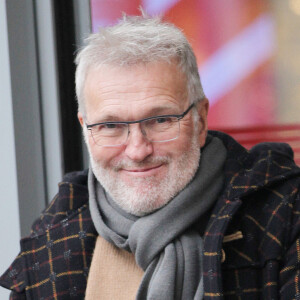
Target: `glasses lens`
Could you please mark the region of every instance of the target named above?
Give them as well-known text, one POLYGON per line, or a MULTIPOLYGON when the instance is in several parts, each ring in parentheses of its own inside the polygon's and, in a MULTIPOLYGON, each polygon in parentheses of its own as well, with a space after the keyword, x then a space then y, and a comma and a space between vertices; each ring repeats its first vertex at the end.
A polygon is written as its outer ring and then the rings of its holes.
POLYGON ((128 124, 108 123, 104 124, 93 126, 91 130, 92 136, 95 143, 100 146, 116 146, 124 144, 126 141, 128 133, 128 124))
POLYGON ((148 139, 149 140, 153 142, 160 142, 172 140, 178 138, 180 131, 180 127, 178 118, 174 117, 156 117, 158 118, 153 118, 149 120, 142 122, 143 129, 148 139))

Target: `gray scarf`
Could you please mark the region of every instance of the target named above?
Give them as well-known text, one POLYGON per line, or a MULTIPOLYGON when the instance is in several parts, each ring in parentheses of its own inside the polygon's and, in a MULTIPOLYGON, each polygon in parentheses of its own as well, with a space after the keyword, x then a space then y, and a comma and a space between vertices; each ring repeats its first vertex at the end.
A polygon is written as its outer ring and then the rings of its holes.
POLYGON ((90 211, 96 229, 103 238, 117 247, 133 253, 137 263, 145 272, 137 294, 136 300, 149 299, 153 300, 162 299, 167 300, 182 299, 186 300, 197 299, 203 299, 203 280, 201 263, 202 259, 202 239, 194 224, 201 222, 201 218, 210 209, 217 198, 223 186, 223 167, 226 157, 226 150, 220 139, 209 137, 201 155, 200 165, 194 179, 173 199, 165 206, 151 214, 141 217, 136 217, 125 212, 118 207, 100 185, 90 169, 88 181, 90 211))

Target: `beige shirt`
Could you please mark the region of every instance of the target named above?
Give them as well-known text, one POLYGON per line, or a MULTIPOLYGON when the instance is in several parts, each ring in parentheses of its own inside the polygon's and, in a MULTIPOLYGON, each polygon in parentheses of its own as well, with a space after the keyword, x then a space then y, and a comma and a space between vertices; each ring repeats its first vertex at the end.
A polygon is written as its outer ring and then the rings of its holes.
POLYGON ((134 300, 144 273, 142 269, 136 264, 134 255, 124 250, 117 248, 99 236, 98 236, 95 247, 88 278, 85 300, 95 300, 99 299, 104 300, 134 300))

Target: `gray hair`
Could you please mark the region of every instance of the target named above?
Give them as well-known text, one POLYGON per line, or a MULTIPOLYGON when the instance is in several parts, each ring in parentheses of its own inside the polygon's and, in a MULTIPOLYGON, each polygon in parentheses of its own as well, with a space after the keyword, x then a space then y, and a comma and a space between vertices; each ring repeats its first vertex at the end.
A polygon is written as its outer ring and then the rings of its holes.
POLYGON ((100 29, 99 32, 90 35, 86 40, 86 45, 78 52, 75 62, 77 64, 76 75, 76 92, 78 103, 78 110, 85 116, 84 93, 84 86, 86 77, 90 69, 98 68, 104 65, 120 66, 120 67, 160 61, 171 63, 175 61, 181 72, 186 76, 187 84, 187 90, 190 103, 196 103, 205 98, 198 71, 197 61, 190 45, 182 31, 170 23, 162 22, 159 17, 137 16, 128 16, 124 15, 122 20, 116 25, 100 29))

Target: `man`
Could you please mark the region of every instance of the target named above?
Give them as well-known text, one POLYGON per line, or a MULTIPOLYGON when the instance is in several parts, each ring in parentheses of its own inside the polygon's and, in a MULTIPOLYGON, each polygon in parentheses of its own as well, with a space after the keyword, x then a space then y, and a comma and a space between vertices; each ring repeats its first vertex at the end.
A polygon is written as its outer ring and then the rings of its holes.
POLYGON ((34 223, 31 236, 21 241, 21 253, 1 279, 1 284, 13 290, 11 299, 119 299, 292 299, 300 297, 300 242, 299 237, 300 223, 299 168, 294 164, 290 147, 283 144, 261 144, 248 151, 227 135, 207 130, 208 101, 204 95, 198 73, 196 59, 188 42, 180 30, 155 18, 141 17, 125 17, 120 23, 90 36, 85 47, 77 54, 76 89, 79 107, 78 116, 89 151, 91 164, 89 171, 67 174, 60 186, 58 194, 39 219, 34 223))

